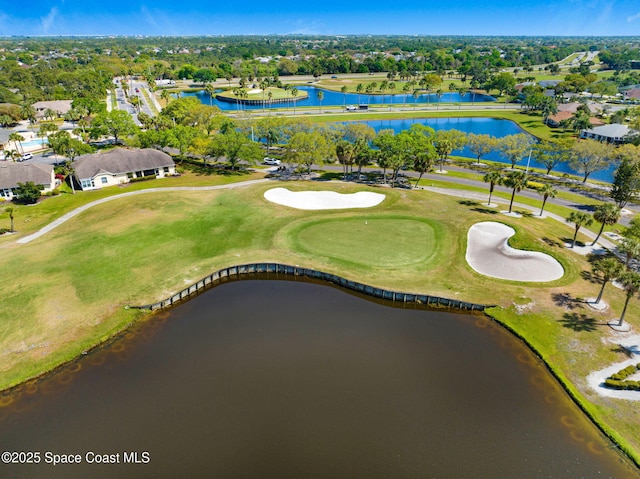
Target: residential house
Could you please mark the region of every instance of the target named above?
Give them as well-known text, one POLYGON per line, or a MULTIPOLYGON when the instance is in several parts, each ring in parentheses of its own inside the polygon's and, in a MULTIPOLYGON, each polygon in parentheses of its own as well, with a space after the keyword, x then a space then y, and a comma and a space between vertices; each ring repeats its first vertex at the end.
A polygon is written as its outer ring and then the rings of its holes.
POLYGON ((640 134, 639 132, 630 128, 629 126, 620 124, 610 124, 583 130, 581 132, 580 138, 592 139, 613 144, 620 144, 628 142, 632 138, 640 134))
POLYGON ((156 178, 161 178, 175 174, 175 164, 169 155, 158 150, 148 148, 142 149, 117 148, 106 152, 84 155, 78 158, 74 163, 74 176, 82 190, 92 190, 127 183, 134 179, 151 177, 156 178))
POLYGON ((15 195, 19 183, 24 184, 28 182, 32 182, 40 187, 41 191, 44 193, 51 191, 57 186, 53 167, 52 165, 29 163, 19 163, 6 161, 0 163, 0 198, 7 200, 11 200, 15 195))
POLYGON ((636 100, 634 101, 640 100, 640 88, 635 88, 626 91, 623 96, 623 99, 628 101, 629 100, 636 100))
POLYGON ((47 110, 55 111, 58 115, 60 117, 64 116, 71 108, 72 100, 54 100, 50 101, 40 101, 36 102, 31 106, 35 109, 37 118, 43 118, 47 110))
MULTIPOLYGON (((546 118, 546 123, 549 127, 554 128, 558 128, 564 120, 569 120, 573 118, 575 114, 570 111, 557 111, 559 112, 546 118)), ((593 127, 605 125, 605 122, 595 117, 590 117, 589 120, 590 125, 593 127)))

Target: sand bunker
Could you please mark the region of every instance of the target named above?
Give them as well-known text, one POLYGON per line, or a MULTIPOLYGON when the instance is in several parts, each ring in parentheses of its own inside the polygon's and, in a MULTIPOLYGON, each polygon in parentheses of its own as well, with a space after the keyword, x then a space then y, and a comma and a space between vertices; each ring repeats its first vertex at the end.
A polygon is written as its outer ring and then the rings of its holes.
POLYGON ((561 278, 564 273, 563 266, 555 259, 545 253, 519 250, 510 247, 507 243, 508 239, 515 234, 515 230, 508 226, 497 222, 481 222, 475 224, 469 229, 466 259, 469 265, 480 274, 501 279, 531 282, 547 282, 561 278))
POLYGON ((265 192, 264 196, 268 201, 293 208, 305 210, 346 209, 353 208, 367 208, 375 206, 381 203, 385 198, 384 194, 369 192, 359 192, 351 194, 343 194, 331 191, 308 191, 294 192, 284 188, 273 188, 265 192))

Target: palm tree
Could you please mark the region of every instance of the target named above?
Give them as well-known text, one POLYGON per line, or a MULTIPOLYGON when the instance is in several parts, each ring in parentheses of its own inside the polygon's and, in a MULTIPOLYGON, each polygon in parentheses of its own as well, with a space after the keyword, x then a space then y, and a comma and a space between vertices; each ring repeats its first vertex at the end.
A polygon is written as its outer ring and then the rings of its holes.
POLYGON ((550 184, 544 184, 542 188, 539 189, 539 193, 543 196, 543 201, 539 215, 542 216, 546 202, 548 198, 555 198, 559 192, 550 184))
POLYGON ((205 86, 204 90, 209 96, 210 106, 212 106, 212 102, 213 96, 215 92, 215 88, 213 84, 209 83, 205 86))
POLYGON ((420 96, 420 94, 418 90, 417 89, 413 91, 414 105, 414 111, 416 110, 417 102, 417 101, 420 96))
POLYGON ((163 89, 160 95, 161 99, 163 99, 165 102, 165 106, 168 105, 171 95, 168 89, 163 89))
POLYGON ((574 223, 574 229, 575 229, 571 248, 575 247, 576 240, 579 230, 583 226, 587 227, 593 222, 593 218, 589 214, 584 212, 575 211, 570 213, 566 220, 568 222, 574 223))
POLYGON ((299 92, 299 91, 296 87, 290 89, 292 90, 290 91, 293 99, 294 115, 296 114, 296 98, 299 92))
POLYGON ((623 253, 625 256, 625 264, 628 268, 630 266, 631 260, 638 258, 640 255, 640 242, 638 239, 631 237, 625 237, 621 242, 618 248, 619 252, 623 253))
POLYGON ((360 104, 360 95, 362 92, 364 88, 364 85, 361 83, 359 83, 356 87, 356 91, 358 94, 358 104, 360 104))
POLYGON ((5 159, 15 161, 19 158, 20 158, 21 154, 16 150, 6 150, 5 153, 5 159))
POLYGON ((512 193, 509 208, 508 213, 512 213, 512 207, 514 200, 516 192, 520 191, 526 186, 527 182, 527 176, 525 172, 518 170, 509 172, 502 180, 502 184, 507 187, 512 189, 512 193))
POLYGON ((622 263, 614 256, 610 256, 606 257, 600 258, 593 262, 592 267, 593 274, 601 277, 602 285, 595 304, 599 304, 602 298, 605 287, 608 282, 618 277, 623 273, 624 267, 622 263))
POLYGON ((640 289, 640 275, 638 272, 627 270, 620 275, 617 279, 622 285, 626 293, 626 297, 622 313, 616 326, 621 327, 623 323, 629 301, 640 289))
POLYGON ((22 153, 24 153, 24 150, 22 146, 21 142, 25 140, 23 136, 16 132, 9 134, 8 140, 12 141, 18 146, 18 150, 22 150, 22 153))
POLYGON ((343 166, 343 181, 346 181, 347 177, 348 169, 348 165, 352 163, 353 158, 354 154, 354 145, 349 142, 345 140, 341 140, 336 143, 335 149, 338 160, 343 166))
POLYGON ((5 208, 5 213, 6 211, 9 215, 10 221, 10 232, 13 233, 14 231, 14 216, 15 208, 10 206, 10 207, 5 208))
POLYGON ((592 244, 592 246, 596 244, 602 233, 606 225, 614 225, 618 220, 620 216, 621 209, 617 205, 613 203, 604 203, 597 206, 594 211, 593 216, 596 221, 601 223, 601 227, 595 239, 592 244))
POLYGON ((485 174, 483 178, 484 182, 489 183, 489 196, 487 205, 491 206, 491 200, 492 194, 495 188, 495 186, 501 182, 502 176, 498 171, 492 171, 485 174))

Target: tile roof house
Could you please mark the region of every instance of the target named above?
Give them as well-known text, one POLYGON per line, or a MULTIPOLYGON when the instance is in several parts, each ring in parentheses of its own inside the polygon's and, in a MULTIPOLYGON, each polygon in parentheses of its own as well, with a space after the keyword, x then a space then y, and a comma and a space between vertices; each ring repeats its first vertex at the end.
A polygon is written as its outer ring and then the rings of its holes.
MULTIPOLYGON (((574 113, 570 111, 558 111, 558 113, 549 116, 546 121, 547 125, 553 128, 557 128, 561 126, 561 122, 565 120, 569 120, 574 117, 574 113)), ((591 126, 600 126, 605 124, 603 121, 595 117, 590 117, 589 122, 591 126)))
POLYGON ((151 148, 141 149, 117 148, 106 152, 90 154, 81 156, 73 163, 74 169, 74 176, 82 190, 92 190, 104 187, 128 183, 133 179, 150 177, 161 178, 175 174, 175 164, 169 154, 151 148))
POLYGON ((19 183, 24 184, 28 182, 32 182, 39 186, 43 193, 51 191, 56 187, 56 181, 52 165, 29 163, 6 162, 0 162, 0 197, 10 201, 15 195, 19 183))
POLYGON ((615 144, 620 144, 628 142, 631 138, 640 134, 639 132, 630 128, 626 125, 618 124, 609 124, 601 126, 583 130, 581 132, 580 138, 594 139, 595 140, 615 144))

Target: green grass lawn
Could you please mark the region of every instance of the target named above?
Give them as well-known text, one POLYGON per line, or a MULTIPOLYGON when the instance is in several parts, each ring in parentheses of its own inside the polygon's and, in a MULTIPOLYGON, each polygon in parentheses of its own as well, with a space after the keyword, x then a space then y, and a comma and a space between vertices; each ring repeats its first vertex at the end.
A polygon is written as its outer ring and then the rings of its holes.
MULTIPOLYGON (((587 389, 584 379, 589 372, 625 358, 602 341, 616 337, 604 324, 621 310, 625 295, 611 286, 604 294, 612 309, 605 312, 592 311, 578 299, 597 295, 598 285, 587 273, 591 270, 585 258, 561 246, 562 241, 573 234, 569 224, 534 217, 510 218, 474 202, 421 190, 393 189, 327 181, 323 182, 288 182, 286 187, 293 190, 329 189, 344 193, 366 190, 386 194, 383 204, 367 210, 303 211, 271 203, 263 198, 264 191, 279 184, 264 184, 219 191, 162 192, 123 198, 91 208, 34 242, 17 246, 14 235, 0 241, 0 270, 11 273, 10 280, 0 283, 0 389, 11 386, 70 359, 143 317, 140 312, 123 307, 153 303, 166 297, 218 269, 235 264, 274 261, 317 269, 379 287, 497 305, 492 313, 528 340, 544 357, 604 427, 620 433, 621 441, 629 451, 640 451, 640 423, 634 403, 604 400, 587 389), (466 232, 473 223, 489 220, 504 222, 517 231, 511 242, 514 247, 545 252, 557 258, 566 270, 563 278, 550 283, 536 284, 491 279, 474 272, 465 262, 466 232)), ((54 198, 30 208, 31 218, 41 224, 55 215, 48 204, 59 200, 54 198)), ((628 318, 635 328, 640 327, 638 301, 632 301, 628 318)), ((71 196, 64 208, 87 201, 71 196)))

